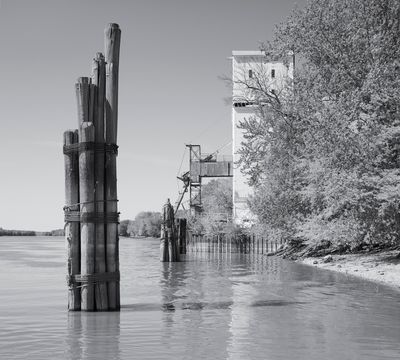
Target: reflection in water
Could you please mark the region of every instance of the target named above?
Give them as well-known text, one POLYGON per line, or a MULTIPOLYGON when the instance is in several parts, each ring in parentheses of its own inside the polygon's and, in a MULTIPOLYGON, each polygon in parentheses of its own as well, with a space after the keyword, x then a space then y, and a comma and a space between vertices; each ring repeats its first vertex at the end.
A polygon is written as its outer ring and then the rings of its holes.
MULTIPOLYGON (((173 314, 176 309, 176 305, 175 303, 180 297, 176 294, 180 287, 183 282, 182 279, 184 279, 184 270, 179 266, 185 263, 181 262, 162 262, 161 265, 161 272, 160 285, 162 300, 162 304, 161 308, 164 313, 162 318, 164 319, 163 323, 167 328, 173 325, 173 314)), ((168 329, 165 329, 166 333, 169 333, 168 329)))
POLYGON ((6 291, 0 292, 0 359, 94 359, 98 360, 121 359, 304 359, 308 360, 381 359, 398 359, 400 351, 400 318, 399 293, 383 286, 275 258, 246 254, 206 253, 190 253, 179 263, 159 263, 159 241, 148 239, 121 239, 120 248, 122 313, 68 313, 66 305, 67 290, 65 282, 65 259, 64 240, 60 238, 2 238, 0 240, 0 282, 6 291))
POLYGON ((68 315, 68 329, 66 358, 71 359, 120 359, 120 312, 101 312, 97 313, 89 312, 70 312, 68 315))

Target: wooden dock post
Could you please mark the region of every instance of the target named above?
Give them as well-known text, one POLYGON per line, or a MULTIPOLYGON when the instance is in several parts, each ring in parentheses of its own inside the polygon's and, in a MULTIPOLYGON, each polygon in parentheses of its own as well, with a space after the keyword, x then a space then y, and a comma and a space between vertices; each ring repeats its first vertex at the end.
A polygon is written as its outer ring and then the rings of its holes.
POLYGON ((264 254, 264 239, 265 238, 261 237, 261 254, 264 254))
MULTIPOLYGON (((79 166, 80 180, 79 184, 80 194, 81 234, 81 272, 82 278, 95 274, 95 225, 92 219, 90 219, 94 212, 94 150, 85 150, 80 153, 79 158, 79 166), (88 219, 84 219, 87 215, 88 219)), ((81 309, 85 311, 95 311, 94 290, 94 285, 92 281, 83 282, 81 294, 81 309)), ((80 125, 80 138, 82 142, 94 142, 94 127, 92 122, 87 122, 80 125)))
POLYGON ((169 260, 168 242, 167 233, 164 229, 164 227, 165 226, 161 225, 160 240, 160 261, 163 262, 168 262, 169 260))
POLYGON ((259 249, 260 251, 260 241, 259 236, 256 236, 257 246, 257 254, 261 253, 260 252, 259 249))
POLYGON ((182 254, 186 254, 186 236, 187 220, 184 218, 180 218, 176 219, 176 226, 178 241, 179 253, 182 254))
MULTIPOLYGON (((118 89, 120 42, 121 32, 118 24, 109 24, 105 30, 105 50, 106 72, 106 86, 105 119, 105 140, 107 145, 116 146, 117 142, 118 114, 118 89)), ((117 179, 116 152, 108 151, 105 156, 105 207, 107 216, 113 216, 118 213, 117 198, 117 179)), ((109 221, 106 226, 106 258, 107 272, 112 273, 119 273, 119 250, 118 223, 109 221)), ((120 292, 119 281, 108 281, 108 294, 109 310, 120 310, 120 292)))
MULTIPOLYGON (((77 311, 81 309, 81 292, 74 281, 74 276, 80 273, 80 227, 79 222, 66 221, 65 234, 67 249, 67 263, 68 285, 68 309, 71 311, 77 311)), ((79 211, 79 176, 78 151, 70 152, 66 149, 70 146, 78 143, 78 130, 69 130, 64 133, 65 185, 65 213, 67 214, 73 211, 79 211)))
POLYGON ((177 232, 175 228, 174 210, 168 198, 162 209, 162 221, 161 230, 160 253, 160 260, 163 262, 177 262, 180 260, 179 255, 178 239, 177 232))
MULTIPOLYGON (((104 124, 105 88, 106 75, 105 74, 105 61, 103 53, 97 53, 92 64, 92 86, 90 89, 90 96, 93 100, 89 109, 92 116, 91 121, 93 121, 95 129, 95 144, 98 149, 105 149, 104 124)), ((104 218, 105 207, 104 204, 104 186, 105 174, 104 170, 105 162, 105 151, 95 151, 95 165, 94 169, 95 177, 95 211, 98 216, 104 218)), ((107 271, 106 266, 106 247, 105 221, 98 221, 95 226, 95 236, 96 240, 95 255, 95 273, 103 274, 107 271)), ((95 286, 96 309, 100 311, 108 310, 108 299, 107 286, 106 282, 98 282, 95 286)))
MULTIPOLYGON (((94 149, 86 148, 79 151, 79 184, 81 235, 81 275, 83 279, 95 273, 95 225, 93 219, 90 219, 94 212, 94 149)), ((79 139, 81 143, 87 143, 94 142, 95 134, 93 122, 89 122, 89 79, 85 77, 80 77, 76 85, 76 91, 78 107, 79 133, 79 139)), ((84 281, 82 286, 81 295, 81 310, 88 311, 95 311, 94 286, 91 281, 84 281)))

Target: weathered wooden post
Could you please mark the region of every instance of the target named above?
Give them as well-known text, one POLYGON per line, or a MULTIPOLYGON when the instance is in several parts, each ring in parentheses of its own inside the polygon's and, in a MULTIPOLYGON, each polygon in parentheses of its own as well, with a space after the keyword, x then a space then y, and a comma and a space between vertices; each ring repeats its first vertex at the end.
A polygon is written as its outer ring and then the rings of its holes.
POLYGON ((187 220, 184 218, 180 218, 176 219, 176 226, 178 243, 179 253, 182 254, 186 254, 186 234, 187 220))
POLYGON ((264 254, 264 239, 265 238, 261 237, 261 254, 264 254))
MULTIPOLYGON (((105 126, 105 139, 107 146, 116 148, 117 140, 118 116, 118 87, 120 43, 121 32, 118 24, 109 24, 105 30, 105 50, 106 72, 105 126)), ((105 205, 107 221, 106 228, 106 265, 108 273, 119 274, 119 250, 118 221, 113 220, 118 215, 117 198, 117 180, 116 151, 107 151, 105 157, 105 205)), ((120 293, 119 280, 108 281, 108 301, 110 310, 120 310, 120 293)))
POLYGON ((256 249, 257 247, 256 253, 259 254, 260 248, 259 236, 257 234, 256 236, 256 249))
MULTIPOLYGON (((105 219, 104 214, 105 210, 104 201, 105 155, 104 118, 105 94, 105 84, 106 80, 104 55, 98 52, 92 64, 92 85, 90 94, 93 101, 90 108, 95 129, 95 166, 94 170, 95 178, 95 185, 94 189, 95 201, 95 211, 101 221, 97 221, 95 228, 96 247, 95 248, 95 272, 102 274, 106 272, 106 252, 105 219)), ((108 310, 108 299, 107 286, 106 282, 102 281, 95 284, 95 288, 96 310, 108 310)))
MULTIPOLYGON (((81 309, 85 311, 91 311, 95 310, 94 294, 94 287, 89 278, 94 272, 95 268, 94 254, 95 248, 95 230, 93 220, 90 218, 94 211, 94 150, 87 146, 83 146, 79 153, 79 187, 80 209, 80 227, 81 249, 81 277, 80 282, 82 283, 81 298, 81 309)), ((89 122, 89 79, 86 77, 81 77, 76 84, 76 91, 78 110, 79 136, 80 144, 86 144, 94 142, 94 127, 92 122, 89 122)))
POLYGON ((71 212, 76 213, 79 209, 79 175, 78 152, 70 150, 72 146, 78 143, 78 130, 69 130, 64 133, 65 185, 65 205, 64 209, 66 217, 65 235, 67 248, 67 265, 68 287, 68 309, 72 311, 77 311, 81 309, 81 293, 80 288, 76 286, 74 279, 75 275, 80 274, 80 228, 79 221, 69 221, 68 216, 71 212))
POLYGON ((165 230, 165 227, 163 223, 162 223, 161 227, 160 236, 160 261, 163 262, 167 262, 169 261, 168 242, 168 236, 165 230))
POLYGON ((179 261, 179 251, 177 241, 177 236, 175 228, 174 214, 174 210, 168 198, 166 204, 163 206, 162 213, 161 238, 160 243, 160 260, 163 262, 175 262, 179 261))
MULTIPOLYGON (((93 217, 94 209, 94 149, 87 149, 79 153, 79 171, 80 175, 79 179, 80 199, 81 235, 81 274, 82 278, 81 305, 81 309, 85 311, 95 311, 94 285, 90 278, 95 272, 95 226, 93 217)), ((80 140, 85 143, 94 142, 94 127, 92 122, 84 122, 80 125, 79 134, 80 140)))

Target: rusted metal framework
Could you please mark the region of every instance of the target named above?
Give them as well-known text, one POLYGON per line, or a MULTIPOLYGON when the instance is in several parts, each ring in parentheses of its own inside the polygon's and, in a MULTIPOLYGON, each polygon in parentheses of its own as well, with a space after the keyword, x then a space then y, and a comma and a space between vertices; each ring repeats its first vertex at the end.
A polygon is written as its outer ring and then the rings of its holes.
POLYGON ((202 212, 202 199, 201 195, 202 179, 205 178, 233 177, 233 164, 231 156, 219 156, 217 152, 210 154, 202 154, 200 145, 189 144, 185 146, 189 149, 189 171, 178 177, 184 184, 175 208, 177 211, 182 202, 185 193, 189 191, 189 201, 191 214, 196 216, 202 212))

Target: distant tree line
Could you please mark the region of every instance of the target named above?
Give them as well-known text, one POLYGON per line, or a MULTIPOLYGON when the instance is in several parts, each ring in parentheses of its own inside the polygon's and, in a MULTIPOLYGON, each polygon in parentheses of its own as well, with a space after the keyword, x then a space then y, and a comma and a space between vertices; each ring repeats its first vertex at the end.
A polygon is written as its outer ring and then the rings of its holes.
POLYGON ((39 236, 64 236, 65 234, 65 233, 64 229, 58 229, 54 230, 46 232, 36 232, 36 235, 39 236))
POLYGON ((157 238, 160 237, 161 223, 161 214, 158 212, 140 212, 135 218, 134 220, 124 220, 120 222, 119 227, 119 236, 133 237, 137 236, 144 237, 153 237, 157 238))
POLYGON ((64 229, 59 229, 46 232, 41 232, 29 230, 8 230, 1 228, 0 229, 0 236, 64 236, 64 229))
POLYGON ((400 245, 400 2, 396 0, 311 0, 304 9, 296 10, 290 18, 277 29, 275 39, 262 47, 268 59, 287 57, 290 53, 296 57, 296 67, 293 79, 288 79, 283 91, 276 91, 266 76, 258 76, 255 70, 252 77, 243 80, 241 85, 246 86, 249 100, 257 105, 257 116, 247 118, 241 124, 245 138, 241 150, 241 162, 256 192, 250 201, 250 207, 258 217, 259 224, 270 237, 312 246, 326 245, 343 250, 352 250, 378 246, 400 245))
POLYGON ((7 229, 0 228, 0 236, 35 236, 36 234, 36 232, 35 231, 17 230, 5 230, 7 229))

